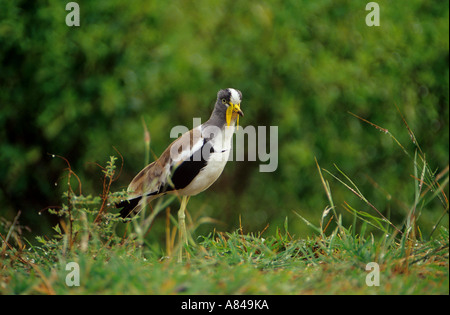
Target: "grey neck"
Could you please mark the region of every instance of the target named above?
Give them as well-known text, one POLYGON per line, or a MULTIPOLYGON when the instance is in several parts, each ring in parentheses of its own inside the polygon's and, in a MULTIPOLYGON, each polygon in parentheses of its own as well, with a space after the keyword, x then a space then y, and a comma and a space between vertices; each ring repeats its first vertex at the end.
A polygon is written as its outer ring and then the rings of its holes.
POLYGON ((214 109, 209 119, 209 120, 204 123, 204 126, 214 126, 218 127, 222 129, 225 127, 226 123, 226 107, 221 104, 220 104, 218 100, 215 105, 214 109))

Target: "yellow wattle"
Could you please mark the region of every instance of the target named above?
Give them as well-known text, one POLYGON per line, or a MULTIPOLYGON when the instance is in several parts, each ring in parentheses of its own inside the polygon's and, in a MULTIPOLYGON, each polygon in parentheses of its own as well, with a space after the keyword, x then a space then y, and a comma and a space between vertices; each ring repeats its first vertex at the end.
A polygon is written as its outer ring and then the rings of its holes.
POLYGON ((234 107, 235 106, 231 105, 227 108, 226 115, 226 119, 227 125, 229 128, 231 120, 231 118, 233 113, 233 109, 234 107))

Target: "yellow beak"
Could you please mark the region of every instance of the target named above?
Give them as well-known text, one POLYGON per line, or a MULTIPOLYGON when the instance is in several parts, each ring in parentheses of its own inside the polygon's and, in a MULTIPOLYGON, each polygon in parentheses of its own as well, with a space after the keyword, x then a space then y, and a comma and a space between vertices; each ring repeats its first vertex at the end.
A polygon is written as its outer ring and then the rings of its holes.
POLYGON ((239 116, 244 116, 244 114, 240 108, 240 104, 234 104, 230 102, 230 106, 227 109, 226 114, 226 118, 227 126, 230 126, 231 120, 233 113, 237 113, 238 114, 237 119, 237 130, 239 127, 239 116))

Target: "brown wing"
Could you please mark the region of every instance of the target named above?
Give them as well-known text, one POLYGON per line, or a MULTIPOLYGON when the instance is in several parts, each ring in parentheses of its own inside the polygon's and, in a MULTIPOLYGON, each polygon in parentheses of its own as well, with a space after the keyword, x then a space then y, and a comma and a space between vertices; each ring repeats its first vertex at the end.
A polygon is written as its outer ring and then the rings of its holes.
POLYGON ((200 128, 195 128, 184 134, 170 144, 158 159, 147 166, 138 173, 128 186, 129 200, 147 194, 156 194, 170 182, 171 171, 185 161, 191 158, 192 154, 202 146, 203 140, 200 128))

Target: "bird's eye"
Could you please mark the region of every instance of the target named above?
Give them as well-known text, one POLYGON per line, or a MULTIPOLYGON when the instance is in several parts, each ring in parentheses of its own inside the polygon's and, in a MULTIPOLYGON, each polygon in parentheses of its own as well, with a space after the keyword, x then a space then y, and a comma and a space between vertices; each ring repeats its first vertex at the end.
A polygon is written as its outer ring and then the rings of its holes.
POLYGON ((223 98, 222 101, 223 104, 226 104, 227 102, 225 98, 223 98))

